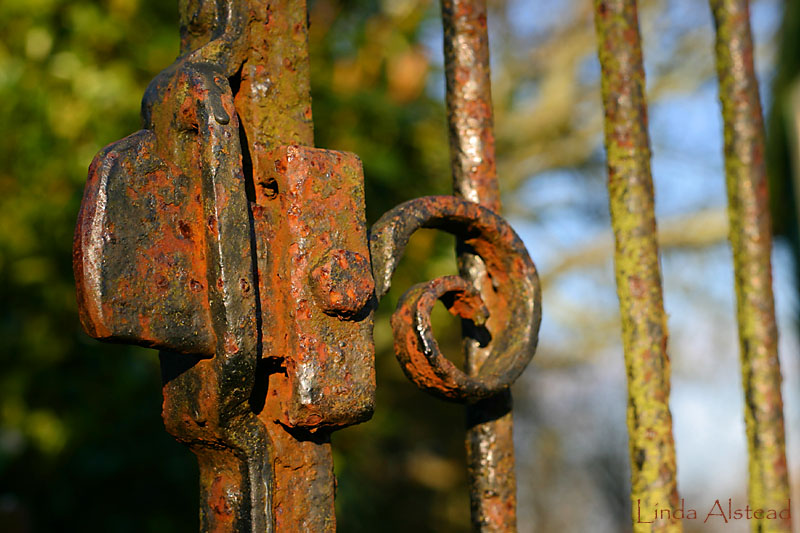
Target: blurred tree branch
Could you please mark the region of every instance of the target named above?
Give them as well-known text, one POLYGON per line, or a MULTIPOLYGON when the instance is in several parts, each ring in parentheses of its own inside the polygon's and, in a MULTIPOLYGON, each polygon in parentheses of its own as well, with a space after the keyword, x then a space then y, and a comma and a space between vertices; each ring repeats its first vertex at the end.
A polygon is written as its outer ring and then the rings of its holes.
MULTIPOLYGON (((727 212, 723 209, 709 209, 673 217, 659 221, 658 240, 660 249, 665 252, 677 248, 703 248, 726 241, 728 229, 727 212)), ((598 266, 609 261, 613 254, 613 238, 610 231, 593 238, 587 245, 576 251, 563 255, 559 262, 542 274, 542 284, 546 286, 560 276, 574 269, 598 266)))

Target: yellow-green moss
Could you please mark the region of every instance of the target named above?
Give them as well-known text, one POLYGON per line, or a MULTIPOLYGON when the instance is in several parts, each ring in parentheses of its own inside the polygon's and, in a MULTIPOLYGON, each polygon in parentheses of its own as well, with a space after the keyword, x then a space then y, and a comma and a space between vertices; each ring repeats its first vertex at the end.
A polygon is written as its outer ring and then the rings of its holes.
MULTIPOLYGON (((724 127, 725 166, 729 205, 730 237, 734 262, 742 373, 745 402, 745 417, 749 454, 749 506, 755 509, 782 509, 788 506, 789 486, 785 455, 784 427, 780 386, 781 378, 777 352, 777 339, 771 271, 771 235, 765 163, 764 128, 753 62, 753 51, 747 0, 710 0, 716 27, 716 58, 724 127)), ((752 520, 752 531, 791 531, 790 521, 752 520)))
POLYGON ((667 327, 663 304, 654 208, 653 186, 651 177, 644 76, 636 4, 633 0, 595 0, 595 17, 602 74, 602 87, 605 116, 605 142, 608 160, 608 183, 612 224, 616 240, 615 259, 616 281, 621 313, 625 359, 628 381, 628 424, 632 479, 632 522, 635 531, 682 531, 681 523, 671 512, 679 506, 676 476, 676 465, 671 416, 668 404, 670 388, 670 364, 667 352, 667 327), (669 517, 658 512, 658 519, 654 519, 654 511, 670 509, 669 517))

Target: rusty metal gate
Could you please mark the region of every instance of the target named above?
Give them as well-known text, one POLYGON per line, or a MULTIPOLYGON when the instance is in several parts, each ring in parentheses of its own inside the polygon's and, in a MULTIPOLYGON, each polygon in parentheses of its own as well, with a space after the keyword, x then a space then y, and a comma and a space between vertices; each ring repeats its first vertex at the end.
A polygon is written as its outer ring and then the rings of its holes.
MULTIPOLYGON (((314 147, 305 0, 199 0, 180 3, 181 56, 149 84, 142 103, 143 129, 105 148, 91 164, 75 236, 74 262, 82 324, 94 338, 159 348, 163 380, 163 417, 168 431, 196 454, 200 468, 200 526, 202 531, 335 531, 331 431, 370 419, 376 395, 372 312, 390 287, 392 275, 412 234, 422 227, 439 229, 456 235, 460 276, 447 276, 408 288, 391 320, 397 357, 408 378, 427 393, 465 404, 472 522, 474 531, 516 531, 516 505, 510 387, 534 355, 541 316, 540 289, 536 269, 519 237, 501 217, 496 173, 485 0, 442 0, 448 114, 454 195, 425 197, 400 204, 367 230, 364 212, 364 177, 358 156, 314 147), (441 354, 431 328, 430 313, 437 300, 463 321, 465 371, 459 369, 441 354)), ((616 267, 628 380, 632 502, 678 506, 674 449, 669 408, 669 367, 654 214, 642 62, 636 7, 634 0, 595 0, 603 88, 612 222, 616 238, 616 267)), ((762 508, 781 506, 788 496, 770 259, 771 240, 766 202, 763 127, 755 77, 746 0, 711 0, 717 27, 717 59, 725 124, 725 148, 750 452, 750 505, 762 508)), ((649 530, 680 530, 679 520, 668 515, 634 527, 649 530)), ((790 530, 789 522, 755 522, 756 530, 790 530)))

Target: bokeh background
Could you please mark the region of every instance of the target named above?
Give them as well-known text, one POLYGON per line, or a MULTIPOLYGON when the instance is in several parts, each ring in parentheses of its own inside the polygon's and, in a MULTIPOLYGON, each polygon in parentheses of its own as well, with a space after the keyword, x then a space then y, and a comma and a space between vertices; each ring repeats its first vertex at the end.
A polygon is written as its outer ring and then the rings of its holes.
MULTIPOLYGON (((77 317, 71 266, 72 233, 89 162, 101 147, 139 129, 138 102, 151 77, 171 63, 178 51, 177 4, 160 0, 3 0, 0 4, 0 368, 0 531, 196 532, 197 469, 192 454, 165 434, 160 417, 160 378, 155 351, 96 343, 82 332, 77 317)), ((623 531, 629 529, 625 379, 613 276, 602 141, 602 116, 591 2, 587 0, 489 0, 498 160, 505 214, 524 239, 539 268, 544 288, 544 316, 538 354, 515 388, 520 531, 623 531)), ((646 59, 657 210, 673 366, 673 410, 681 494, 703 517, 716 499, 746 502, 746 451, 735 325, 732 264, 727 235, 719 110, 712 53, 712 22, 707 4, 693 0, 641 0, 640 12, 646 59)), ((450 192, 444 105, 442 34, 435 0, 309 0, 316 146, 356 152, 364 160, 369 223, 406 198, 450 192)), ((425 231, 413 239, 389 296, 381 305, 375 328, 379 387, 377 409, 372 422, 334 434, 340 532, 463 532, 469 529, 463 438, 464 409, 426 396, 407 382, 392 355, 388 318, 403 287, 456 270, 451 238, 425 231)), ((762 97, 769 119, 769 160, 776 245, 773 254, 790 469, 800 499, 800 363, 798 359, 797 220, 792 173, 797 151, 798 90, 794 84, 800 68, 800 3, 795 0, 753 0, 752 13, 762 97)), ((458 359, 459 325, 439 308, 433 322, 445 351, 458 359)), ((686 531, 747 531, 747 524, 705 523, 685 522, 686 531)))

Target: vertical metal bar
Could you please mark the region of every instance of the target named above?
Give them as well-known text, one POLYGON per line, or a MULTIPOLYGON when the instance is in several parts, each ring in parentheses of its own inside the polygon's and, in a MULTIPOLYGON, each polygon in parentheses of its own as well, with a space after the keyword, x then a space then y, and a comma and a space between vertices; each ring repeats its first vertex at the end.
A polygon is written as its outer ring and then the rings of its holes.
MULTIPOLYGON (((236 107, 247 135, 247 140, 252 154, 262 153, 283 145, 298 145, 313 146, 314 140, 310 86, 310 68, 308 46, 307 5, 306 0, 277 0, 266 2, 255 0, 235 0, 246 4, 250 15, 247 24, 248 43, 245 61, 241 68, 241 84, 235 99, 236 107)), ((252 163, 257 164, 255 156, 252 163)))
POLYGON ((681 523, 669 513, 670 517, 653 516, 657 508, 677 509, 679 501, 676 478, 676 466, 671 415, 668 404, 670 388, 670 363, 667 352, 667 325, 663 305, 650 160, 644 73, 636 1, 632 0, 595 0, 595 18, 601 67, 611 220, 615 236, 615 271, 622 323, 623 341, 628 382, 628 410, 629 447, 632 475, 632 516, 635 527, 658 531, 681 531, 681 523))
POLYGON ((490 66, 486 0, 442 0, 441 4, 443 17, 448 119, 453 185, 456 195, 480 204, 496 212, 501 208, 495 157, 495 142, 493 128, 493 111, 491 93, 490 66))
MULTIPOLYGON (((241 68, 240 85, 234 101, 245 133, 242 141, 248 151, 251 176, 266 176, 273 170, 267 166, 275 164, 269 153, 281 145, 314 146, 310 88, 310 69, 308 49, 307 4, 305 0, 275 0, 267 3, 257 0, 237 0, 246 3, 248 14, 246 58, 241 68)), ((281 406, 276 397, 269 396, 258 416, 267 428, 273 447, 272 511, 276 533, 299 531, 328 532, 335 531, 333 463, 329 433, 305 434, 301 431, 290 432, 279 423, 281 406)), ((286 376, 280 373, 269 375, 269 390, 278 390, 286 376)), ((271 327, 268 309, 261 308, 264 327, 271 327)))
MULTIPOLYGON (((749 505, 755 509, 783 509, 788 505, 789 485, 785 452, 784 424, 782 411, 781 376, 777 350, 777 338, 771 270, 771 223, 768 208, 768 196, 765 160, 764 128, 757 81, 754 70, 753 49, 747 0, 710 0, 716 27, 716 58, 724 127, 724 148, 730 224, 730 239, 733 252, 742 373, 745 399, 745 416, 749 454, 749 505)), ((791 531, 790 520, 753 520, 752 531, 791 531)))
MULTIPOLYGON (((501 207, 495 159, 486 0, 442 0, 448 119, 454 194, 498 212, 501 207)), ((514 469, 513 426, 510 391, 467 406, 467 436, 466 441, 473 531, 490 532, 516 531, 516 481, 514 469)), ((491 280, 482 261, 459 244, 458 264, 461 275, 479 289, 489 309, 495 310, 491 280)), ((464 346, 467 372, 475 376, 489 354, 489 349, 480 347, 466 321, 464 346)), ((503 315, 494 311, 487 325, 488 331, 498 331, 503 325, 503 315)))

